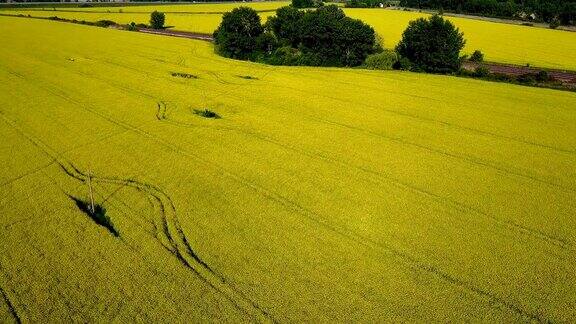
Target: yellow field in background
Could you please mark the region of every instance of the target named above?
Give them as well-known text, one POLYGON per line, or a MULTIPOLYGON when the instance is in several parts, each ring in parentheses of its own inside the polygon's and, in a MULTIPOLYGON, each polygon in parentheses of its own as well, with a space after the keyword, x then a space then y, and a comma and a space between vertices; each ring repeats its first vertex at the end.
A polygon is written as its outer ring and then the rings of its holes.
MULTIPOLYGON (((477 49, 485 53, 486 60, 490 61, 557 69, 576 70, 576 33, 572 32, 461 18, 447 17, 452 21, 464 32, 467 42, 464 52, 470 53, 477 49)), ((11 14, 20 14, 45 17, 56 16, 63 18, 91 21, 106 19, 125 24, 132 22, 141 23, 149 23, 149 13, 155 10, 168 12, 166 18, 166 24, 174 29, 204 33, 212 33, 221 22, 221 14, 216 13, 228 11, 237 6, 246 5, 258 10, 271 10, 289 4, 286 2, 265 2, 257 3, 209 4, 115 7, 105 8, 70 8, 51 10, 5 10, 11 14), (204 12, 217 12, 214 14, 208 14, 204 12), (83 12, 73 12, 80 9, 83 12)), ((410 21, 428 15, 422 13, 375 9, 345 9, 346 14, 354 18, 360 19, 373 26, 377 33, 383 37, 385 46, 392 49, 400 39, 402 33, 410 21)), ((264 21, 275 12, 261 12, 264 21)))
POLYGON ((502 322, 527 321, 573 322, 576 317, 576 113, 576 93, 549 90, 435 75, 328 68, 275 67, 225 59, 214 54, 211 43, 39 20, 0 17, 0 85, 0 321, 65 322, 125 322, 274 321, 285 322, 472 321, 502 322), (79 210, 71 197, 88 199, 87 174, 91 173, 97 202, 103 205, 120 235, 116 237, 79 210), (192 113, 194 109, 211 109, 223 118, 205 119, 192 113), (197 79, 174 77, 174 72, 195 75, 197 79))

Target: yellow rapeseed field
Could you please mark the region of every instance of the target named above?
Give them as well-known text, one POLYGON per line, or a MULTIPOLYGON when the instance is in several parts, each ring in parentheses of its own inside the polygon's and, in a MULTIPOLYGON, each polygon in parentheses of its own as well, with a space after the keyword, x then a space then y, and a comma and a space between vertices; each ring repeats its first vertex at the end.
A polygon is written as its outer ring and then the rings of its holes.
MULTIPOLYGON (((572 32, 461 18, 447 17, 452 21, 464 32, 467 42, 464 52, 469 54, 478 49, 485 53, 487 61, 524 65, 528 64, 539 67, 572 70, 576 70, 576 33, 572 32)), ((149 13, 155 10, 167 12, 166 24, 174 29, 204 33, 212 33, 221 22, 221 13, 242 5, 250 6, 259 11, 263 21, 274 14, 273 9, 289 4, 286 2, 263 2, 261 3, 244 3, 140 6, 118 7, 72 8, 56 8, 56 11, 35 9, 31 10, 6 10, 5 13, 46 17, 57 16, 62 18, 92 21, 106 19, 125 24, 132 22, 145 23, 149 22, 149 13)), ((385 47, 393 48, 400 39, 403 32, 410 21, 428 15, 423 13, 376 9, 345 9, 346 14, 370 24, 383 39, 385 47)))
POLYGON ((274 67, 222 58, 214 54, 212 43, 40 20, 0 17, 0 301, 0 322, 198 322, 203 321, 354 322, 410 321, 415 322, 575 322, 576 310, 576 93, 433 75, 330 68, 274 67), (74 199, 89 200, 89 179, 97 203, 105 208, 118 237, 80 211, 74 199), (204 108, 218 113, 221 119, 207 119, 193 113, 204 108))

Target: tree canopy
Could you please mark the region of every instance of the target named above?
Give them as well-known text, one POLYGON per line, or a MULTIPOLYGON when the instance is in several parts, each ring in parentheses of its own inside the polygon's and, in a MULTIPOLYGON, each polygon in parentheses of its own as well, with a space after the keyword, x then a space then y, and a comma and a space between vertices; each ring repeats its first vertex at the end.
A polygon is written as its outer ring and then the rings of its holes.
POLYGON ((410 22, 408 27, 404 32, 401 40, 397 45, 396 50, 400 56, 409 60, 412 64, 412 69, 435 73, 445 73, 456 72, 461 67, 460 51, 464 48, 465 42, 463 35, 449 20, 445 20, 441 16, 435 15, 428 19, 420 18, 410 22))
POLYGON ((161 12, 155 11, 151 13, 150 20, 150 24, 153 29, 160 29, 164 28, 165 20, 165 14, 161 12))
POLYGON ((234 9, 230 12, 224 14, 221 24, 214 33, 215 43, 220 54, 227 57, 242 59, 248 59, 257 49, 257 38, 262 34, 264 30, 261 24, 260 17, 254 9, 246 7, 240 7, 234 9))

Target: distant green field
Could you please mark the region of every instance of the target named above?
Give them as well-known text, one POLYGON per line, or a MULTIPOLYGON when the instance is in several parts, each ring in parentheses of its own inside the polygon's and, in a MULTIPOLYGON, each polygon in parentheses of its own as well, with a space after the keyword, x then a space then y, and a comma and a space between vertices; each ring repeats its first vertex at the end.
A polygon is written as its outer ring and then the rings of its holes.
POLYGON ((264 321, 295 322, 370 322, 393 321, 430 322, 518 322, 531 321, 574 322, 576 313, 576 93, 556 91, 434 75, 328 68, 274 67, 225 59, 215 55, 211 43, 39 20, 0 17, 0 136, 0 322, 134 322, 264 321), (117 238, 78 209, 72 198, 89 199, 88 174, 98 203, 102 204, 119 234, 117 238), (196 109, 211 109, 223 118, 208 120, 192 113, 196 109))
MULTIPOLYGON (((449 17, 464 33, 467 41, 465 52, 470 53, 479 48, 486 54, 486 59, 490 61, 523 65, 528 64, 539 67, 572 70, 576 70, 576 33, 572 32, 460 18, 449 17)), ((106 19, 125 24, 132 22, 147 23, 149 19, 149 13, 155 10, 167 12, 167 25, 172 26, 176 29, 205 33, 212 33, 221 21, 221 12, 226 12, 237 6, 246 5, 260 11, 263 20, 274 14, 273 9, 289 4, 286 2, 263 2, 257 3, 210 4, 147 6, 79 8, 70 8, 51 10, 6 10, 12 14, 20 14, 45 17, 56 16, 64 18, 91 21, 106 19)), ((422 13, 375 9, 345 9, 347 15, 360 19, 373 26, 379 35, 383 37, 385 46, 391 48, 400 40, 402 33, 410 21, 427 15, 422 13)))

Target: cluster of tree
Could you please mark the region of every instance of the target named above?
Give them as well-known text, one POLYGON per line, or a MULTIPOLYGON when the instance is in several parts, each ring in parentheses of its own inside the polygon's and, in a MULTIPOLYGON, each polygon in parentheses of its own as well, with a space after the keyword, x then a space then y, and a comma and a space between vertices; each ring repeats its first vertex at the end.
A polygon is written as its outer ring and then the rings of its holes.
POLYGON ((465 13, 479 15, 523 19, 539 21, 555 24, 572 25, 576 25, 576 0, 401 0, 400 6, 426 9, 447 10, 459 13, 465 13))
POLYGON ((276 12, 276 16, 269 18, 266 24, 262 25, 257 12, 250 8, 244 7, 237 8, 228 13, 224 14, 222 22, 214 34, 217 51, 223 56, 240 59, 246 59, 280 65, 339 66, 357 66, 362 64, 367 56, 381 49, 377 41, 374 29, 361 21, 347 17, 341 9, 334 5, 320 7, 316 10, 301 11, 292 6, 279 8, 276 12))

